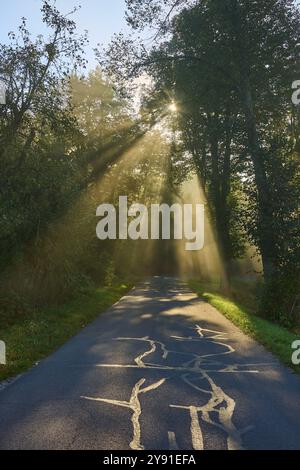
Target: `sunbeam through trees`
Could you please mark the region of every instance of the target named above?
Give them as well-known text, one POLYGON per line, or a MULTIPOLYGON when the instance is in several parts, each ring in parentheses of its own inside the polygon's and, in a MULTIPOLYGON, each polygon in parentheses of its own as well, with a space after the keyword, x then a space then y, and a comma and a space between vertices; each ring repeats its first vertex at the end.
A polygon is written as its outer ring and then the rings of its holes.
MULTIPOLYGON (((3 9, 0 39, 0 347, 0 411, 2 382, 27 370, 85 327, 79 340, 71 340, 62 350, 62 362, 81 367, 80 347, 89 367, 101 369, 103 387, 82 389, 84 371, 75 385, 76 398, 91 417, 98 409, 108 430, 106 438, 117 449, 122 445, 111 428, 109 409, 116 423, 121 415, 131 419, 130 449, 142 451, 154 444, 175 450, 186 446, 195 450, 210 448, 243 449, 260 447, 248 422, 250 413, 260 430, 259 416, 268 416, 271 437, 279 429, 260 396, 265 396, 264 379, 271 389, 290 383, 287 371, 269 363, 248 335, 260 343, 299 373, 300 283, 300 4, 298 0, 146 0, 87 1, 28 0, 28 17, 23 17, 25 1, 11 0, 3 9), (158 407, 151 401, 156 394, 163 397, 166 389, 170 395, 164 422, 156 418, 158 407), (257 410, 250 409, 254 400, 246 398, 251 385, 243 376, 259 368, 259 379, 253 378, 258 399, 257 410), (152 416, 144 419, 144 400, 148 400, 152 416), (117 373, 131 376, 122 389, 117 373), (158 422, 157 440, 146 435, 158 422), (210 347, 227 347, 225 354, 211 353, 210 347), (233 365, 226 363, 228 352, 238 355, 233 365), (241 413, 239 397, 248 401, 245 414, 241 413), (88 326, 91 321, 112 305, 103 318, 88 326), (106 349, 118 338, 116 351, 106 349), (270 374, 260 369, 264 364, 270 365, 270 374), (239 377, 228 385, 228 375, 239 377), (159 350, 163 357, 152 359, 159 350)), ((44 432, 50 442, 60 424, 59 417, 44 432)), ((287 428, 293 413, 284 407, 282 435, 287 428)), ((40 435, 27 444, 20 440, 20 449, 42 441, 40 435)), ((70 449, 80 439, 68 431, 71 441, 66 444, 70 449)), ((0 447, 6 444, 0 428, 0 447)), ((19 434, 26 436, 25 424, 19 434)), ((297 387, 291 383, 292 396, 297 387)))

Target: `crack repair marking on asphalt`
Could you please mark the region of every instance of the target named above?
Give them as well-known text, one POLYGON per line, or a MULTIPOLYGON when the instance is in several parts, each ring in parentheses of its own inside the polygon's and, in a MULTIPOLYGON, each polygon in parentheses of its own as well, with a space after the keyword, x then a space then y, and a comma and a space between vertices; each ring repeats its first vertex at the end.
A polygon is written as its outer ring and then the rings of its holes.
POLYGON ((145 388, 141 388, 146 381, 145 377, 138 382, 135 385, 132 391, 132 394, 129 402, 123 401, 104 399, 98 398, 84 397, 86 400, 102 402, 128 408, 132 410, 133 414, 131 419, 133 427, 133 438, 130 444, 130 448, 133 450, 144 450, 144 447, 141 443, 141 435, 140 418, 142 411, 139 396, 142 393, 146 393, 151 391, 157 388, 165 382, 165 378, 145 388))
MULTIPOLYGON (((130 368, 177 372, 181 373, 180 377, 185 384, 199 392, 210 397, 207 403, 203 406, 181 405, 169 404, 170 408, 189 411, 191 421, 190 428, 192 443, 194 450, 204 450, 204 439, 201 427, 200 420, 221 430, 227 435, 227 450, 243 450, 242 436, 254 428, 250 425, 239 431, 233 423, 234 414, 236 407, 236 403, 234 399, 226 394, 222 388, 215 383, 209 373, 259 373, 259 370, 249 370, 245 368, 254 366, 254 364, 239 364, 225 365, 221 362, 212 361, 210 358, 233 354, 236 350, 221 340, 225 342, 227 333, 205 329, 196 324, 195 330, 199 337, 171 337, 174 341, 187 342, 194 342, 208 341, 215 345, 223 346, 226 350, 221 353, 207 354, 203 355, 167 349, 164 343, 152 339, 148 336, 141 338, 117 338, 116 341, 138 341, 148 343, 151 348, 134 359, 135 365, 125 364, 97 364, 97 367, 112 368, 130 368), (181 366, 170 366, 143 362, 145 358, 158 351, 158 347, 162 353, 162 357, 165 361, 171 354, 193 357, 181 366), (195 383, 195 375, 197 380, 205 381, 209 385, 209 389, 202 388, 195 383), (205 367, 221 366, 221 369, 205 369, 205 367)), ((86 397, 82 396, 83 399, 110 404, 131 409, 133 413, 131 420, 133 428, 133 437, 129 447, 134 450, 144 450, 145 448, 142 442, 140 420, 142 412, 139 395, 150 392, 162 386, 170 377, 166 377, 148 386, 142 388, 147 379, 142 378, 135 384, 129 401, 124 401, 101 398, 86 397)), ((170 448, 178 447, 175 432, 169 432, 168 436, 170 448)))

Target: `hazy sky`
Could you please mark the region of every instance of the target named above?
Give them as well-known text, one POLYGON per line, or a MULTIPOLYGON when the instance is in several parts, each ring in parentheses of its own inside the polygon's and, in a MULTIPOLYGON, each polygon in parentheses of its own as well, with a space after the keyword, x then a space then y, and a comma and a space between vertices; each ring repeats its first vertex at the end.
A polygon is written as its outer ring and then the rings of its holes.
MULTIPOLYGON (((77 24, 80 31, 88 30, 91 44, 87 51, 87 58, 91 61, 90 65, 94 65, 93 54, 92 49, 99 43, 108 43, 112 35, 122 30, 129 31, 124 18, 125 8, 125 0, 57 0, 56 4, 59 10, 66 13, 70 11, 75 6, 80 4, 82 8, 73 16, 77 24)), ((1 2, 0 11, 0 43, 6 42, 8 32, 16 29, 20 23, 20 19, 24 16, 28 19, 28 26, 33 35, 44 34, 47 32, 43 26, 41 19, 40 7, 43 1, 39 0, 6 0, 1 2)))

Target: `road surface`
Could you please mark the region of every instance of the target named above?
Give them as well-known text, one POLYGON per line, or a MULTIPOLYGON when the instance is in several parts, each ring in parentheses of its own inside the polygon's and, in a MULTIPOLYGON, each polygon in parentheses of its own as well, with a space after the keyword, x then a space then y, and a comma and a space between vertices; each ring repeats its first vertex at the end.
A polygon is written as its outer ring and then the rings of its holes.
POLYGON ((48 358, 0 392, 0 449, 64 449, 133 450, 284 449, 300 449, 300 378, 283 366, 269 353, 242 333, 211 306, 197 298, 184 283, 168 278, 154 278, 142 284, 48 358))

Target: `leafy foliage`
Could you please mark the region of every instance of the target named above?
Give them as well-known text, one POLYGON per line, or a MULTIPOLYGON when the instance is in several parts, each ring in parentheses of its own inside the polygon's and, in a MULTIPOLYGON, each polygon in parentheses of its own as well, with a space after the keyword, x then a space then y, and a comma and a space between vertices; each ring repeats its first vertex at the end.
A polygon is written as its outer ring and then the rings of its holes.
POLYGON ((192 155, 197 173, 206 191, 212 211, 219 242, 229 274, 232 259, 240 256, 246 243, 254 244, 262 258, 265 286, 261 304, 261 313, 275 320, 294 322, 292 306, 299 291, 299 263, 300 241, 299 218, 299 111, 291 105, 291 84, 297 76, 300 21, 299 10, 293 0, 267 0, 263 1, 233 0, 186 1, 127 0, 129 24, 136 30, 144 30, 150 27, 156 30, 152 46, 148 49, 139 43, 134 52, 131 38, 130 55, 123 37, 118 49, 119 67, 114 53, 119 38, 115 38, 114 49, 108 48, 107 69, 116 79, 133 80, 141 71, 149 73, 153 81, 153 96, 158 105, 171 98, 179 107, 177 131, 181 137, 185 151, 192 155), (283 279, 288 279, 289 289, 283 279))

